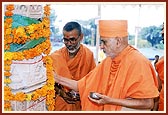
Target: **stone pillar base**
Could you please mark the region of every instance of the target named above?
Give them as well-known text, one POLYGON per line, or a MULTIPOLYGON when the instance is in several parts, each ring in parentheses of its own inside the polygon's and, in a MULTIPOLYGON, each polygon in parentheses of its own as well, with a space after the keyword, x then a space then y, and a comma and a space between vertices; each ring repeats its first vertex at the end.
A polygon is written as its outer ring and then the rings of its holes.
POLYGON ((21 102, 17 101, 11 101, 12 109, 12 111, 48 111, 46 105, 46 101, 45 97, 42 97, 37 100, 35 101, 25 101, 21 102))

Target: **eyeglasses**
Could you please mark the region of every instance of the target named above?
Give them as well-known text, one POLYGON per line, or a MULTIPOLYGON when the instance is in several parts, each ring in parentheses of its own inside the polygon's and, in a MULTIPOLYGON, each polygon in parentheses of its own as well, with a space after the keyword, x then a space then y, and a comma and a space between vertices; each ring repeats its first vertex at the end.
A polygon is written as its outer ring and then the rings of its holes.
POLYGON ((69 42, 72 44, 74 44, 77 40, 79 37, 79 35, 77 38, 73 37, 68 39, 67 38, 63 38, 63 41, 65 44, 69 42))
POLYGON ((100 45, 103 45, 101 44, 106 45, 106 42, 108 42, 104 40, 100 40, 100 45))

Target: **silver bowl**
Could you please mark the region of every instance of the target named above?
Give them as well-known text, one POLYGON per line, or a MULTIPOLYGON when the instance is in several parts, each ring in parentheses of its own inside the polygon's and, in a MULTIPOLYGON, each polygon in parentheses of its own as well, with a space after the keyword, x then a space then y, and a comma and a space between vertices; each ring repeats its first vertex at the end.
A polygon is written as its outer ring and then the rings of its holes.
POLYGON ((94 99, 99 100, 101 98, 97 96, 94 92, 90 92, 90 97, 94 99))

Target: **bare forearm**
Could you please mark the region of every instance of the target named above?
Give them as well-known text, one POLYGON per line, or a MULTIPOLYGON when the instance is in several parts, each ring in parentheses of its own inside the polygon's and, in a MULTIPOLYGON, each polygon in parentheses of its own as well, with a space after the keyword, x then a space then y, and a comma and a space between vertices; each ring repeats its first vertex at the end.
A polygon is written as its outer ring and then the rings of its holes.
POLYGON ((152 109, 154 105, 153 99, 114 99, 114 98, 110 100, 109 104, 110 104, 118 105, 130 108, 139 109, 152 109))
POLYGON ((75 91, 78 91, 77 82, 78 81, 72 80, 64 77, 58 76, 60 77, 55 77, 55 81, 60 84, 64 86, 69 87, 71 89, 75 91))

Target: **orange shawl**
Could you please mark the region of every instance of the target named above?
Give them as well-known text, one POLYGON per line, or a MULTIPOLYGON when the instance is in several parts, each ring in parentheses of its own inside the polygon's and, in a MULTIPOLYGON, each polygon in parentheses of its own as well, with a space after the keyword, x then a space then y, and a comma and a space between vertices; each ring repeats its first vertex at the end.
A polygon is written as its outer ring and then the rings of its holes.
POLYGON ((162 84, 162 88, 160 92, 159 106, 159 110, 158 108, 159 111, 164 111, 164 57, 160 58, 160 60, 156 63, 155 67, 157 72, 158 72, 158 76, 161 80, 162 84))
POLYGON ((128 98, 150 98, 157 97, 159 94, 157 87, 157 81, 156 77, 155 72, 149 60, 148 60, 134 48, 130 46, 127 46, 116 58, 112 59, 109 56, 92 71, 87 75, 85 77, 78 81, 78 86, 81 99, 82 110, 105 111, 116 111, 121 110, 121 106, 111 105, 98 105, 94 103, 91 102, 88 98, 89 92, 98 92, 113 98, 119 98, 123 99, 128 98))
MULTIPOLYGON (((56 51, 50 55, 53 60, 53 66, 54 70, 57 74, 74 80, 78 80, 85 76, 88 73, 96 66, 94 59, 93 54, 88 48, 81 44, 80 49, 75 57, 71 59, 69 58, 69 54, 66 47, 61 48, 60 50, 56 51)), ((56 110, 79 110, 80 106, 80 104, 79 103, 75 105, 76 104, 67 104, 62 98, 58 96, 56 100, 56 110)))

